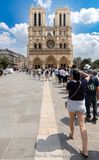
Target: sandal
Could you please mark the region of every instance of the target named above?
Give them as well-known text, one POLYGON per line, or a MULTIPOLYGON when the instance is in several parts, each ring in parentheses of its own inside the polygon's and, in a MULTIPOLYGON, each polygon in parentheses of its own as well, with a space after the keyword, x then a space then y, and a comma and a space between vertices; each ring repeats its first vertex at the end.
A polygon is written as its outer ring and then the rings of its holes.
POLYGON ((74 138, 71 134, 70 132, 69 137, 70 139, 74 139, 74 138))
POLYGON ((80 154, 85 158, 88 158, 88 155, 84 154, 82 150, 79 150, 80 154))

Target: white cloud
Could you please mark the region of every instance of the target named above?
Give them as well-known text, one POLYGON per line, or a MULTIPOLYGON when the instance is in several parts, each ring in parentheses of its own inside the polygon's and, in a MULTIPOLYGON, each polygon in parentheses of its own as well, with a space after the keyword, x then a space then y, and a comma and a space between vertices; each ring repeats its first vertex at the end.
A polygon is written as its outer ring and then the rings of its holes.
POLYGON ((13 39, 11 38, 9 33, 4 31, 4 33, 3 31, 0 35, 0 47, 3 48, 4 47, 5 49, 8 45, 9 48, 10 46, 15 44, 16 43, 16 39, 14 37, 13 39))
POLYGON ((54 20, 55 16, 54 12, 52 15, 51 13, 48 17, 48 24, 46 25, 53 26, 54 24, 54 20))
POLYGON ((1 22, 0 25, 0 29, 9 30, 9 28, 5 23, 1 22))
POLYGON ((90 8, 86 9, 87 8, 82 8, 79 13, 78 11, 75 12, 71 12, 72 18, 72 23, 78 23, 89 24, 99 22, 99 9, 94 8, 90 8))
POLYGON ((11 28, 10 27, 10 32, 14 35, 17 40, 21 42, 19 43, 24 43, 22 42, 27 41, 28 30, 27 29, 27 24, 25 23, 19 23, 21 24, 16 24, 15 27, 11 28))
POLYGON ((91 34, 95 35, 99 35, 99 32, 94 32, 91 34))
POLYGON ((95 59, 99 59, 99 33, 94 33, 88 34, 90 33, 84 34, 80 33, 82 34, 73 34, 73 45, 74 57, 78 57, 81 56, 83 58, 91 58, 93 62, 95 59))
POLYGON ((50 8, 52 3, 52 0, 37 0, 37 5, 39 5, 45 8, 50 8))
POLYGON ((5 32, 6 31, 2 31, 0 34, 0 48, 8 48, 13 50, 17 52, 18 53, 20 53, 26 55, 27 53, 27 42, 28 32, 27 27, 29 26, 25 23, 20 23, 22 24, 16 24, 13 28, 9 28, 9 30, 5 32))
POLYGON ((26 55, 27 53, 27 44, 28 32, 28 28, 27 30, 28 26, 26 23, 19 23, 21 24, 16 24, 15 27, 11 28, 10 31, 16 39, 16 46, 15 44, 14 48, 16 51, 21 53, 22 54, 26 55))
MULTIPOLYGON (((10 29, 5 31, 5 30, 0 33, 0 48, 8 48, 13 50, 19 53, 26 55, 27 53, 27 44, 28 32, 27 27, 29 26, 25 23, 17 24, 12 28, 8 28, 10 29)), ((92 60, 99 59, 99 32, 94 32, 90 34, 89 33, 85 34, 83 33, 77 34, 73 34, 73 45, 74 57, 78 57, 81 56, 83 58, 91 58, 92 60)), ((53 15, 52 17, 54 17, 54 15, 52 14, 53 15)), ((49 17, 51 18, 51 16, 49 17)))

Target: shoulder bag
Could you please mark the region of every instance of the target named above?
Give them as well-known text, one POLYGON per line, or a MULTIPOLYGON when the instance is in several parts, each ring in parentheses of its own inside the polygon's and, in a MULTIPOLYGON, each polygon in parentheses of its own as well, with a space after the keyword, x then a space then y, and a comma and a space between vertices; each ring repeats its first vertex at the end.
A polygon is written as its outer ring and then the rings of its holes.
MULTIPOLYGON (((81 85, 81 81, 78 82, 80 82, 78 87, 76 91, 74 93, 69 99, 73 98, 77 93, 81 85)), ((68 99, 65 103, 65 107, 67 107, 67 105, 68 99)))

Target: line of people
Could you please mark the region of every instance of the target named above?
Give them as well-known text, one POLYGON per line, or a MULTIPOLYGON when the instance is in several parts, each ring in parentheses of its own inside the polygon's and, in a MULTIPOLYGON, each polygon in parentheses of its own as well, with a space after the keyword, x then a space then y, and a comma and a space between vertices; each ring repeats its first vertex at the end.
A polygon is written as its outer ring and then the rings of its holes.
POLYGON ((84 156, 86 158, 88 158, 88 139, 87 132, 85 124, 85 120, 88 122, 95 121, 95 123, 98 119, 97 106, 97 101, 99 98, 99 78, 97 75, 96 71, 89 70, 85 71, 81 71, 77 69, 75 65, 74 64, 70 70, 69 68, 65 69, 63 68, 55 69, 54 74, 55 72, 56 81, 57 79, 59 84, 63 83, 63 87, 64 85, 68 91, 69 97, 68 95, 67 107, 69 114, 69 121, 70 133, 69 137, 72 139, 74 139, 74 125, 75 115, 77 116, 79 124, 82 142, 82 149, 80 150, 80 154, 84 156), (93 109, 92 116, 91 114, 91 106, 93 109), (65 84, 66 82, 66 85, 65 84))
POLYGON ((53 77, 52 76, 54 72, 54 68, 47 68, 47 67, 44 69, 40 68, 36 69, 27 69, 26 71, 28 74, 33 76, 35 79, 37 76, 40 81, 41 77, 45 77, 46 82, 48 79, 49 81, 49 77, 53 77))
MULTIPOLYGON (((87 71, 83 71, 83 75, 80 74, 80 79, 82 83, 83 81, 84 89, 85 104, 86 108, 86 119, 89 123, 92 119, 91 118, 90 109, 91 105, 93 108, 93 120, 97 120, 98 119, 97 114, 97 97, 99 97, 99 95, 97 95, 99 89, 98 90, 99 86, 99 78, 96 71, 88 70, 87 71), (89 76, 89 80, 87 80, 85 79, 84 75, 88 75, 89 76)), ((62 82, 64 87, 65 85, 66 87, 66 83, 68 82, 69 79, 69 81, 72 80, 73 71, 78 71, 78 70, 74 64, 71 69, 67 68, 68 69, 63 68, 55 69, 54 72, 56 79, 60 85, 62 82)), ((72 87, 73 89, 73 86, 72 87)))
POLYGON ((69 68, 65 69, 67 68, 61 68, 57 69, 57 67, 54 72, 55 73, 56 81, 58 79, 59 84, 63 83, 63 86, 65 86, 65 84, 66 84, 69 73, 69 68))
POLYGON ((74 126, 75 114, 77 115, 80 129, 81 136, 82 142, 82 149, 80 150, 80 154, 84 156, 86 158, 88 158, 88 140, 87 131, 85 125, 85 117, 86 115, 86 119, 89 123, 92 120, 96 121, 97 119, 98 121, 97 104, 97 99, 99 99, 99 80, 94 73, 94 71, 92 74, 92 71, 86 73, 82 71, 78 71, 76 68, 72 68, 70 72, 70 74, 68 78, 69 82, 68 80, 66 88, 68 91, 69 95, 67 103, 67 106, 69 114, 69 120, 70 134, 70 138, 73 139, 74 137, 74 126), (91 120, 91 115, 90 108, 92 104, 93 110, 93 117, 91 120))
POLYGON ((97 119, 98 121, 97 104, 97 99, 99 99, 99 80, 96 73, 92 71, 87 71, 87 74, 85 71, 81 71, 75 68, 77 67, 73 65, 71 69, 67 68, 67 69, 62 68, 56 69, 45 68, 45 70, 44 70, 40 68, 36 70, 33 69, 32 72, 33 76, 38 75, 38 76, 40 80, 41 75, 44 76, 46 81, 48 80, 49 76, 52 76, 54 71, 54 73, 56 78, 57 81, 58 79, 59 84, 63 83, 63 86, 66 86, 66 90, 67 88, 69 94, 68 99, 67 106, 69 114, 69 119, 70 135, 69 135, 71 139, 74 139, 74 125, 75 115, 77 115, 79 124, 82 142, 82 149, 80 150, 80 154, 84 156, 86 158, 88 158, 88 139, 87 132, 85 124, 85 117, 88 122, 89 122, 92 120, 96 121, 97 119), (93 109, 93 115, 92 117, 90 110, 92 105, 93 109))

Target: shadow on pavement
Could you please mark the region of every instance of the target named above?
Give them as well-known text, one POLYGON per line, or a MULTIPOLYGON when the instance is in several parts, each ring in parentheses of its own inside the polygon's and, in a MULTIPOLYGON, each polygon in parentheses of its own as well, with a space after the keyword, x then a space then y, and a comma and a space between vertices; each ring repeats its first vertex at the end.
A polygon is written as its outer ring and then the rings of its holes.
POLYGON ((68 96, 65 92, 66 96, 64 97, 61 98, 63 99, 68 99, 68 96))
MULTIPOLYGON (((63 134, 65 133, 61 133, 57 134, 54 134, 47 137, 47 139, 38 139, 38 140, 35 145, 36 152, 37 150, 40 153, 49 153, 49 156, 50 154, 52 159, 52 155, 54 158, 54 156, 53 152, 56 150, 62 150, 64 151, 63 154, 63 158, 67 159, 68 157, 68 160, 83 160, 87 158, 85 158, 76 150, 66 141, 68 141, 71 139, 65 135, 63 134), (51 153, 52 151, 52 154, 51 153)), ((90 151, 88 152, 89 156, 87 159, 90 160, 99 160, 99 151, 90 151)), ((56 153, 56 157, 58 158, 58 156, 62 156, 62 155, 59 154, 59 151, 57 155, 56 153)))
POLYGON ((96 150, 92 151, 91 150, 87 153, 89 154, 88 160, 99 160, 99 151, 94 151, 96 150))
POLYGON ((66 142, 71 139, 65 135, 63 134, 65 133, 61 133, 59 134, 55 134, 48 136, 46 140, 44 139, 38 139, 38 140, 35 145, 35 148, 39 153, 44 152, 44 153, 47 152, 52 152, 56 150, 65 150, 69 152, 67 156, 67 154, 63 156, 66 157, 68 157, 66 156, 70 157, 70 160, 77 160, 78 154, 78 152, 68 143, 66 142))
POLYGON ((53 87, 58 88, 64 88, 62 86, 56 85, 53 87))
POLYGON ((64 91, 62 91, 57 93, 61 94, 66 94, 66 92, 64 91))
POLYGON ((67 95, 66 97, 62 97, 62 99, 67 99, 68 97, 67 95))
MULTIPOLYGON (((60 121, 64 123, 64 124, 68 126, 69 124, 69 117, 65 117, 60 120, 60 121)), ((76 117, 75 122, 75 126, 78 126, 78 121, 76 117)))

